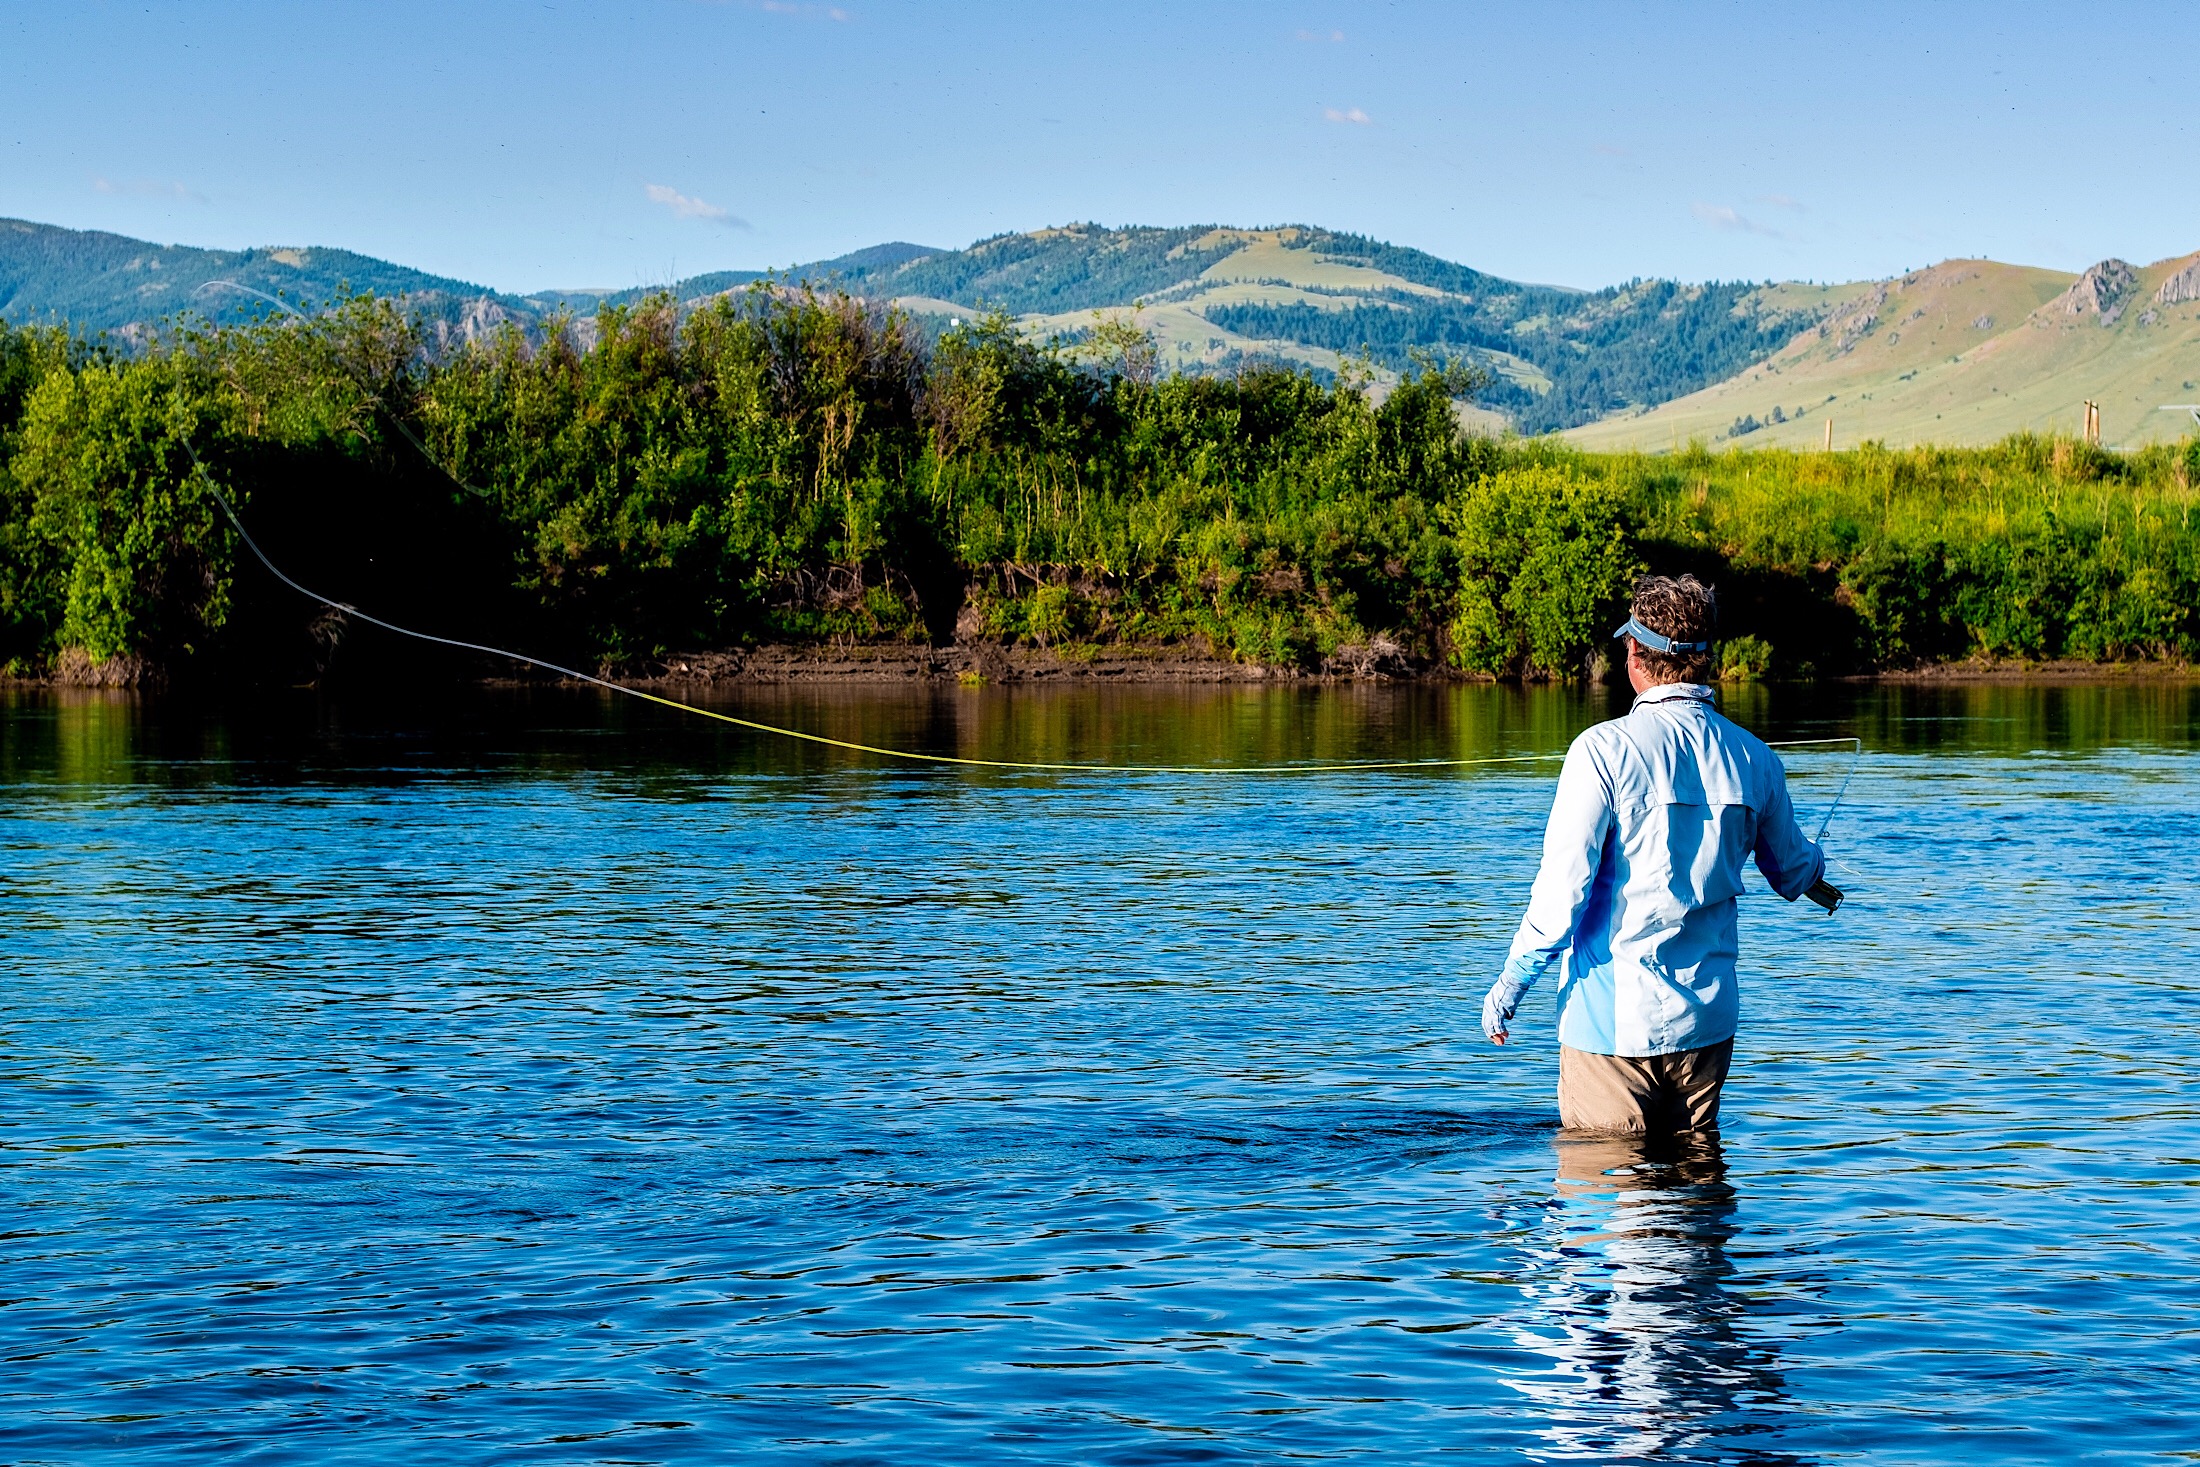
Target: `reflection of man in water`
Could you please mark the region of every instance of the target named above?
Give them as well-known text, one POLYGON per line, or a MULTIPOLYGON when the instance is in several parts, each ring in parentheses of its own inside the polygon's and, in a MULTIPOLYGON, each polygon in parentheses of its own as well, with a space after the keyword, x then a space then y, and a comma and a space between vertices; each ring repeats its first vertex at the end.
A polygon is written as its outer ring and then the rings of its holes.
POLYGON ((1773 1342, 1747 1329, 1748 1295, 1730 1284, 1737 1270, 1725 1247, 1734 1230, 1735 1197, 1715 1138, 1662 1143, 1636 1138, 1561 1139, 1557 1205, 1531 1237, 1529 1265, 1520 1277, 1531 1306, 1515 1325, 1518 1342, 1550 1361, 1546 1370, 1515 1374, 1512 1387, 1537 1404, 1537 1428, 1551 1457, 1604 1461, 1718 1460, 1768 1464, 1795 1462, 1776 1442, 1788 1405, 1773 1342))
POLYGON ((1738 1018, 1736 902, 1748 856, 1783 899, 1807 895, 1831 912, 1841 894, 1823 881, 1824 854, 1797 828, 1781 763, 1763 742, 1717 713, 1710 686, 1716 607, 1712 591, 1694 578, 1645 576, 1637 584, 1630 619, 1614 636, 1626 639, 1628 676, 1638 696, 1630 713, 1581 733, 1564 761, 1528 909, 1482 1014, 1487 1036, 1502 1044, 1522 997, 1544 972, 1559 964, 1560 1118, 1566 1129, 1622 1135, 1714 1131, 1738 1018))

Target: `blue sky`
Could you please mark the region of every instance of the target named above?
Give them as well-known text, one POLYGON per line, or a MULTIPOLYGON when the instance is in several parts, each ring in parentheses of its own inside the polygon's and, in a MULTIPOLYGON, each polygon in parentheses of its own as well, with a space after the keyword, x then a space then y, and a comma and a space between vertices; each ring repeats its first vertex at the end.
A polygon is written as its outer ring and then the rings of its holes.
POLYGON ((895 238, 942 246, 1052 223, 1313 223, 1370 234, 1517 278, 1590 286, 1641 276, 1849 279, 1971 254, 2074 270, 2110 254, 2140 262, 2199 249, 2200 31, 2188 5, 1831 5, 900 3, 896 0, 637 0, 633 3, 9 3, 0 12, 0 214, 196 245, 335 244, 506 289, 658 283, 709 269, 792 264, 895 238))

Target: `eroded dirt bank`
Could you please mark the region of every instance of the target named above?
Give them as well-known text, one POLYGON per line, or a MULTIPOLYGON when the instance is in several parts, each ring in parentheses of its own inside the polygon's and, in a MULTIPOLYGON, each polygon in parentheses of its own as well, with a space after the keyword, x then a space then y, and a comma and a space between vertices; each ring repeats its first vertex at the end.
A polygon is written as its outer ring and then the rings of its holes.
MULTIPOLYGON (((604 675, 634 686, 830 684, 838 685, 1115 683, 1124 684, 1207 684, 1486 681, 1437 662, 1410 657, 1394 643, 1342 647, 1315 667, 1261 665, 1191 645, 1077 645, 1055 649, 977 641, 938 646, 907 642, 782 644, 670 655, 644 664, 604 669, 604 675)), ((2182 681, 2200 678, 2200 666, 2175 662, 1990 661, 1968 660, 1833 678, 1850 683, 2073 683, 2115 681, 2182 681)), ((156 663, 138 657, 97 664, 71 650, 37 675, 0 675, 0 685, 95 688, 160 688, 172 681, 156 663)), ((483 659, 476 675, 488 684, 540 682, 543 676, 483 659)))

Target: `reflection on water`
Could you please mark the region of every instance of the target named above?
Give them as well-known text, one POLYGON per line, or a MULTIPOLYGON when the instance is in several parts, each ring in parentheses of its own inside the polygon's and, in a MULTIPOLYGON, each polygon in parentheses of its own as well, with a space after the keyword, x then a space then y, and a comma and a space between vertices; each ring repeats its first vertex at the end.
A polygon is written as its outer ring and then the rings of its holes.
MULTIPOLYGON (((116 784, 296 777, 386 779, 414 767, 428 772, 591 773, 611 768, 689 773, 702 761, 717 769, 785 773, 879 764, 870 756, 766 737, 590 689, 487 690, 465 687, 403 689, 343 702, 295 691, 249 709, 108 690, 0 689, 0 780, 13 783, 116 784)), ((974 759, 1232 766, 1403 759, 1482 759, 1561 751, 1586 723, 1624 711, 1627 694, 1618 688, 1134 686, 879 689, 800 685, 683 691, 700 705, 848 741, 974 759)), ((2133 682, 1896 684, 1880 686, 1729 685, 1721 691, 1726 712, 1770 739, 1860 734, 1870 750, 1898 753, 2018 754, 2124 748, 2190 751, 2200 739, 2200 680, 2162 678, 2133 682)))
POLYGON ((1746 1297, 1733 1286, 1739 1271, 1726 1249, 1736 1230, 1736 1195, 1719 1140, 1690 1138, 1661 1143, 1638 1139, 1565 1137, 1559 1142, 1556 1200, 1530 1246, 1520 1282, 1530 1307, 1520 1316, 1514 1338, 1529 1351, 1549 1356, 1549 1368, 1514 1379, 1514 1388, 1536 1405, 1547 1459, 1605 1462, 1710 1457, 1765 1462, 1797 1460, 1752 1439, 1775 1429, 1788 1406, 1773 1344, 1748 1328, 1746 1297))
MULTIPOLYGON (((1830 838, 1852 898, 1832 921, 1753 891, 1742 900, 1744 1024, 1722 1110, 1724 1154, 1672 1157, 1556 1142, 1548 997, 1496 1051, 1476 1022, 1534 868, 1551 766, 1242 779, 1046 775, 887 764, 576 692, 451 690, 250 704, 0 691, 0 1427, 11 1463, 382 1460, 420 1454, 504 1462, 1403 1462, 1557 1460, 1759 1463, 2184 1460, 2199 1288, 2200 1094, 2195 684, 1734 689, 1729 708, 1770 738, 1860 733, 1867 749, 1830 838)), ((862 742, 973 756, 1214 765, 1553 752, 1614 705, 1605 689, 746 689, 725 707, 862 742)), ((1846 752, 1789 759, 1806 816, 1832 800, 1846 752)))

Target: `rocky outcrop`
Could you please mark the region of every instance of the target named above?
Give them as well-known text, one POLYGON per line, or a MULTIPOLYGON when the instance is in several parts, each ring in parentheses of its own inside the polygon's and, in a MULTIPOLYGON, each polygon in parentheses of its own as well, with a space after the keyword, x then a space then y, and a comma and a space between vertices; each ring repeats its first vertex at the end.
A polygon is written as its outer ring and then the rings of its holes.
POLYGON ((433 317, 431 328, 439 353, 491 338, 505 325, 525 326, 532 324, 490 296, 463 299, 427 294, 407 298, 406 303, 433 317))
POLYGON ((2163 282, 2153 298, 2157 304, 2165 306, 2200 301, 2200 258, 2196 258, 2163 282))
POLYGON ((2109 326, 2120 318, 2138 282, 2137 272, 2128 262, 2111 258, 2090 267, 2060 296, 2043 308, 2043 315, 2072 317, 2096 316, 2102 326, 2109 326))
POLYGON ((1878 324, 1879 316, 1888 299, 1889 285, 1881 281, 1869 292, 1832 313, 1817 328, 1820 339, 1833 339, 1835 355, 1847 353, 1878 324))

